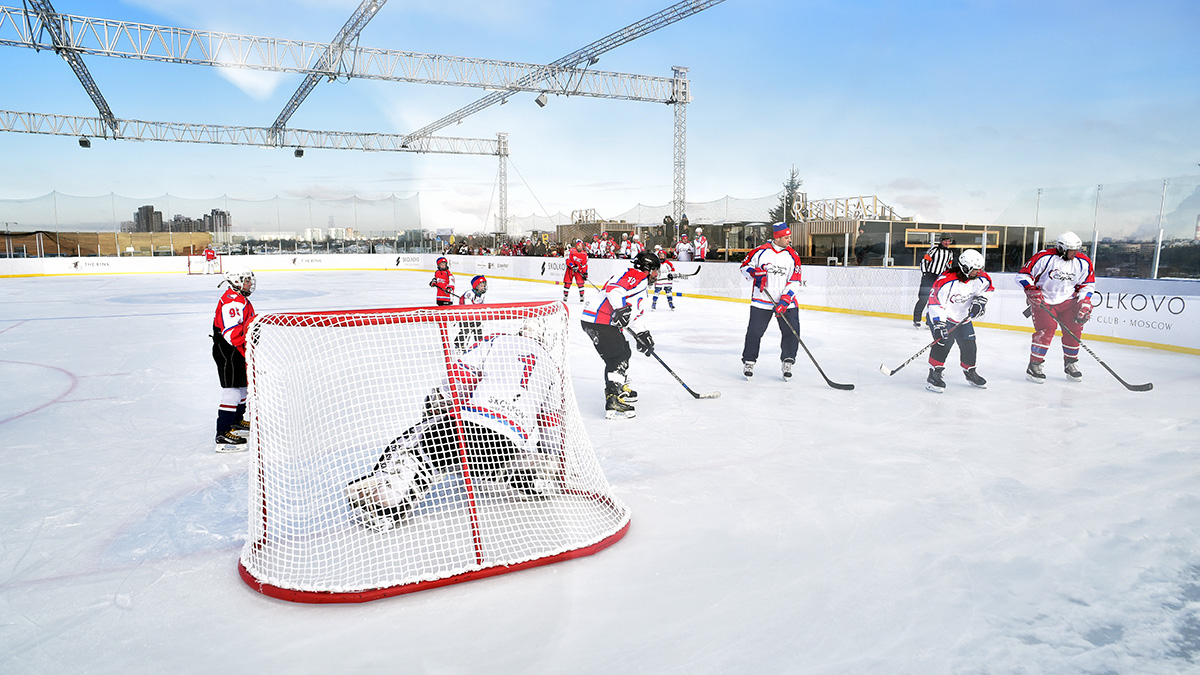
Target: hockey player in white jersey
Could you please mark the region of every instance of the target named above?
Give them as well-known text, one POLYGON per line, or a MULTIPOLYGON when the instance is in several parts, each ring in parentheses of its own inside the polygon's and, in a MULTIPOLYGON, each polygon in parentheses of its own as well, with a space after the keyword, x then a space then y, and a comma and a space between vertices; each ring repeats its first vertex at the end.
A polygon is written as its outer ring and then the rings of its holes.
POLYGON ((704 230, 700 227, 695 228, 695 236, 693 240, 694 258, 695 261, 704 261, 708 255, 709 249, 708 239, 704 236, 704 230))
POLYGON ((661 261, 654 255, 643 251, 633 262, 633 266, 612 276, 605 284, 600 292, 589 297, 584 306, 581 325, 604 362, 605 370, 605 410, 607 419, 635 417, 634 403, 638 393, 630 388, 627 381, 628 360, 632 353, 623 332, 627 327, 633 334, 639 351, 650 357, 654 352, 654 341, 649 331, 643 324, 644 302, 649 287, 658 277, 661 261))
POLYGON ((675 250, 675 258, 681 262, 691 262, 693 255, 693 247, 691 243, 688 239, 688 235, 685 233, 680 235, 680 240, 676 243, 675 250))
MULTIPOLYGON (((460 325, 459 332, 454 341, 454 347, 456 351, 461 351, 466 347, 482 339, 482 322, 478 320, 464 320, 460 325)), ((459 299, 459 305, 483 305, 488 286, 487 280, 484 275, 477 275, 471 279, 471 289, 464 293, 459 299)))
POLYGON ((1082 241, 1074 232, 1066 232, 1058 237, 1054 247, 1038 252, 1021 268, 1016 278, 1023 289, 1032 310, 1034 333, 1032 337, 1030 359, 1026 374, 1028 380, 1040 384, 1045 382, 1043 364, 1060 321, 1067 330, 1063 330, 1062 345, 1064 360, 1064 371, 1069 380, 1079 382, 1082 376, 1077 364, 1083 325, 1090 319, 1093 307, 1092 296, 1095 290, 1094 262, 1082 252, 1082 241))
POLYGON ((978 250, 964 250, 955 265, 938 277, 933 284, 926 307, 932 335, 936 342, 930 351, 929 362, 930 366, 926 388, 936 394, 945 391, 944 367, 952 345, 957 342, 960 352, 960 363, 965 377, 971 385, 986 389, 986 380, 976 372, 977 347, 973 319, 983 316, 988 301, 995 288, 989 275, 983 271, 984 257, 978 250))
POLYGON ((743 375, 748 379, 752 378, 755 364, 759 354, 761 339, 772 317, 776 318, 781 335, 781 368, 784 381, 790 380, 799 345, 799 314, 796 296, 801 287, 801 259, 791 246, 791 229, 785 222, 773 224, 773 237, 771 242, 762 244, 748 254, 740 268, 743 277, 752 282, 751 307, 742 353, 743 375))
POLYGON ((563 436, 564 400, 560 384, 562 375, 540 340, 540 318, 528 319, 522 335, 500 334, 487 336, 450 365, 443 383, 426 397, 422 420, 388 444, 371 473, 349 483, 345 491, 352 512, 364 525, 382 532, 401 525, 421 503, 423 498, 437 482, 453 475, 472 481, 477 494, 491 483, 520 499, 541 499, 551 494, 559 482, 563 436))

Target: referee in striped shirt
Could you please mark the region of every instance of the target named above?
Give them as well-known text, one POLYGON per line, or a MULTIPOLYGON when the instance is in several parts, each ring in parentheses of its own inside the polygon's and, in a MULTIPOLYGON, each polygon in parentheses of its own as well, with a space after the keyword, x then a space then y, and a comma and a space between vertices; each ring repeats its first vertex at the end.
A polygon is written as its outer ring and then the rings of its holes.
POLYGON ((917 300, 913 312, 913 324, 915 328, 922 328, 922 317, 934 283, 953 263, 955 257, 954 252, 950 247, 957 242, 948 234, 943 234, 938 245, 932 247, 924 254, 921 264, 922 275, 917 300))

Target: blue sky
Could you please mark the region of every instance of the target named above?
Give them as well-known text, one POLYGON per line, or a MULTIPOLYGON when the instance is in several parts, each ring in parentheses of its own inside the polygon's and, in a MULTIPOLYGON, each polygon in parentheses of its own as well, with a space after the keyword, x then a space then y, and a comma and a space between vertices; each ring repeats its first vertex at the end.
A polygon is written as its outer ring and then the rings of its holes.
MULTIPOLYGON (((1036 188, 1045 188, 1041 225, 1060 195, 1063 227, 1092 222, 1097 183, 1109 186, 1099 195, 1102 229, 1120 235, 1157 220, 1161 183, 1169 178, 1168 225, 1190 237, 1200 205, 1200 7, 1194 0, 1150 2, 866 2, 730 0, 603 55, 597 69, 667 77, 673 65, 688 66, 694 100, 688 108, 688 201, 759 197, 777 192, 795 165, 811 199, 875 194, 905 216, 956 222, 1032 222, 1036 188), (1125 205, 1114 197, 1125 190, 1141 195, 1125 205)), ((0 198, 28 198, 46 194, 208 197, 406 197, 419 192, 424 226, 474 232, 495 209, 496 158, 314 150, 297 160, 289 150, 102 141, 83 151, 69 138, 0 132, 0 198)), ((531 95, 519 95, 441 133, 482 139, 511 134, 510 215, 550 214, 588 208, 613 216, 640 204, 661 205, 671 201, 673 116, 668 106, 559 96, 538 109, 531 95)), ((670 5, 669 0, 392 1, 361 33, 364 46, 545 64, 670 5)), ((302 78, 91 56, 84 60, 118 118, 270 127, 302 78)), ((358 5, 358 0, 311 0, 295 2, 165 1, 91 2, 56 0, 58 12, 258 35, 329 41, 358 5)), ((294 128, 397 133, 412 131, 484 95, 478 89, 355 80, 320 84, 289 122, 294 128)), ((2 109, 93 116, 96 110, 65 62, 48 52, 1 47, 2 109)))

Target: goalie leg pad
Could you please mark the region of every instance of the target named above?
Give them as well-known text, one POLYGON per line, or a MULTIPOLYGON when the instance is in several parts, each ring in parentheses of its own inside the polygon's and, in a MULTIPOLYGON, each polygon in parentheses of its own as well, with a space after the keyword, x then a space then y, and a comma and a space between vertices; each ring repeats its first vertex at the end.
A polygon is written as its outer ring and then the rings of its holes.
POLYGON ((539 454, 528 453, 508 461, 504 475, 510 487, 523 499, 531 500, 543 499, 556 490, 559 484, 558 475, 558 465, 552 457, 539 454))
POLYGON ((420 500, 430 484, 429 475, 418 458, 407 453, 397 457, 387 470, 360 478, 348 484, 345 491, 348 503, 365 525, 374 529, 385 531, 397 526, 407 516, 420 500))

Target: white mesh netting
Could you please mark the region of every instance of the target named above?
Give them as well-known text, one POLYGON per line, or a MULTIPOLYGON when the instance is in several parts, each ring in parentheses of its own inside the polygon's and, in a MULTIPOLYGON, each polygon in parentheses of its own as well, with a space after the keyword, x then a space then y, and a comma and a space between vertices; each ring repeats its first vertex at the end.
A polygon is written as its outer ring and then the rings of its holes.
POLYGON ((593 553, 621 538, 630 521, 627 507, 612 495, 586 435, 573 395, 567 363, 567 311, 560 302, 507 305, 260 315, 253 323, 248 357, 251 470, 249 536, 240 561, 245 581, 264 593, 293 600, 313 602, 366 600, 593 553))

